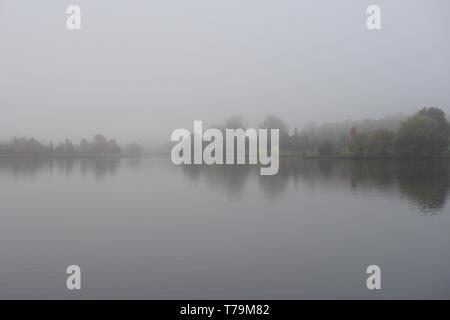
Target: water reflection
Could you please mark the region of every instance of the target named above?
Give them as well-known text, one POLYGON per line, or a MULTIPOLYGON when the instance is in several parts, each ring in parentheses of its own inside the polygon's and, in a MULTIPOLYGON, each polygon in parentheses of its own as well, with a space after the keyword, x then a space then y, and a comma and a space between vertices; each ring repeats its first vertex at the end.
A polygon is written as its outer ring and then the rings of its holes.
POLYGON ((390 191, 397 188, 400 193, 405 196, 417 207, 424 213, 429 214, 436 214, 441 212, 445 208, 450 186, 450 173, 448 161, 435 159, 436 160, 408 160, 386 161, 375 160, 371 161, 357 161, 351 162, 350 169, 352 180, 352 187, 356 188, 361 185, 366 186, 372 186, 382 191, 390 191))
POLYGON ((412 204, 426 214, 436 214, 442 212, 446 205, 450 187, 450 170, 448 161, 444 159, 412 160, 316 160, 282 159, 278 174, 273 176, 260 176, 256 168, 249 166, 189 166, 183 167, 183 171, 194 180, 198 180, 201 176, 205 176, 210 185, 224 185, 227 192, 231 194, 239 194, 243 189, 249 178, 257 177, 259 186, 266 199, 275 201, 281 197, 292 183, 296 188, 299 184, 306 187, 321 190, 331 189, 355 192, 366 192, 375 191, 379 193, 393 194, 397 193, 401 196, 405 196, 412 204))
POLYGON ((4 173, 12 175, 17 179, 24 178, 30 178, 34 179, 41 174, 52 174, 62 175, 69 177, 76 174, 80 174, 83 176, 93 175, 97 179, 101 179, 108 176, 114 176, 121 163, 121 159, 112 157, 92 158, 28 158, 6 158, 0 159, 0 173, 4 173))
POLYGON ((206 178, 206 182, 211 188, 219 186, 224 187, 225 192, 232 197, 236 198, 240 197, 249 177, 251 173, 258 174, 255 167, 243 166, 231 166, 227 165, 207 166, 194 165, 190 166, 183 166, 179 167, 183 170, 184 175, 188 177, 193 181, 197 181, 204 177, 206 178))
POLYGON ((234 198, 242 197, 243 192, 249 183, 252 188, 257 187, 267 201, 280 201, 284 193, 290 188, 304 187, 321 191, 360 192, 364 193, 373 191, 406 198, 409 202, 426 214, 436 214, 442 212, 445 207, 449 195, 450 183, 450 170, 448 161, 444 159, 436 160, 315 160, 281 159, 279 174, 272 176, 260 176, 257 166, 196 166, 175 166, 170 164, 170 160, 162 161, 147 159, 91 158, 59 158, 55 159, 47 158, 2 158, 0 162, 0 174, 12 175, 15 179, 28 178, 36 179, 40 175, 61 175, 69 178, 75 175, 92 176, 96 179, 102 179, 106 177, 114 177, 119 169, 141 171, 145 178, 152 179, 151 174, 145 171, 148 166, 141 166, 145 161, 153 166, 162 165, 171 172, 181 172, 189 180, 192 185, 205 182, 212 188, 219 187, 228 195, 234 198))
POLYGON ((446 207, 446 203, 448 196, 450 185, 449 173, 450 173, 448 161, 437 161, 420 161, 407 165, 398 165, 397 172, 398 181, 401 192, 406 195, 421 208, 424 213, 431 214, 436 214, 446 207))

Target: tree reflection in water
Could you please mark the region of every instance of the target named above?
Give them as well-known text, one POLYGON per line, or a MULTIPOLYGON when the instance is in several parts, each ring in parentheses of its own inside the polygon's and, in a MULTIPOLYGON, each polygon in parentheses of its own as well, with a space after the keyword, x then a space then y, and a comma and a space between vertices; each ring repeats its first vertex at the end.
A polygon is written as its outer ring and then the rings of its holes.
MULTIPOLYGON (((446 207, 450 186, 450 170, 448 160, 444 159, 402 160, 352 160, 328 159, 324 160, 312 159, 281 159, 279 173, 273 176, 260 176, 258 166, 240 165, 217 165, 213 166, 201 165, 179 166, 172 165, 169 160, 152 164, 152 166, 164 165, 172 170, 179 170, 194 183, 201 183, 206 182, 208 186, 222 188, 225 193, 234 198, 242 197, 244 191, 247 186, 258 187, 258 192, 262 192, 267 201, 280 200, 284 192, 290 187, 297 188, 300 183, 303 187, 321 190, 332 189, 353 192, 368 192, 373 191, 406 197, 412 204, 425 214, 433 215, 443 212, 446 207)), ((125 163, 125 167, 130 170, 145 170, 146 166, 141 167, 142 161, 154 161, 147 159, 123 159, 111 157, 98 158, 0 158, 0 174, 13 175, 15 179, 28 178, 33 179, 40 174, 61 175, 69 177, 78 174, 82 176, 90 175, 98 179, 115 176, 116 172, 125 163)))
POLYGON ((308 188, 321 189, 328 188, 348 190, 352 192, 376 190, 378 192, 403 195, 423 213, 432 215, 441 213, 446 206, 450 185, 450 170, 447 159, 399 160, 382 160, 378 159, 366 160, 323 159, 325 160, 281 159, 280 169, 277 175, 271 176, 260 176, 256 170, 252 171, 252 166, 184 166, 183 171, 193 179, 198 179, 203 175, 211 186, 221 185, 225 186, 225 191, 230 194, 239 194, 244 188, 248 179, 257 177, 259 186, 267 200, 274 200, 281 196, 292 182, 295 186, 300 183, 308 188))

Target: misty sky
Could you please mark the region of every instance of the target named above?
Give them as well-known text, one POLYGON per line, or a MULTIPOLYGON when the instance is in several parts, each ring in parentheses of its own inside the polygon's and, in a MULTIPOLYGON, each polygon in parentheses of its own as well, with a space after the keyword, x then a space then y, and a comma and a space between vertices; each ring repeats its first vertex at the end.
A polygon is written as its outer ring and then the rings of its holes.
POLYGON ((124 142, 131 140, 144 141, 169 141, 171 131, 179 127, 186 127, 192 130, 193 120, 202 120, 210 125, 221 124, 227 116, 242 115, 250 125, 256 125, 269 113, 274 113, 293 126, 301 127, 312 120, 318 123, 370 117, 377 118, 398 112, 411 113, 425 106, 438 106, 450 114, 450 1, 414 1, 348 0, 344 1, 256 0, 194 0, 122 1, 101 0, 41 1, 0 0, 0 141, 16 135, 34 136, 40 140, 89 137, 100 132, 124 142), (382 12, 382 31, 369 31, 366 27, 366 7, 371 4, 380 5, 382 12), (66 9, 69 4, 78 4, 82 11, 82 31, 66 30, 66 9))

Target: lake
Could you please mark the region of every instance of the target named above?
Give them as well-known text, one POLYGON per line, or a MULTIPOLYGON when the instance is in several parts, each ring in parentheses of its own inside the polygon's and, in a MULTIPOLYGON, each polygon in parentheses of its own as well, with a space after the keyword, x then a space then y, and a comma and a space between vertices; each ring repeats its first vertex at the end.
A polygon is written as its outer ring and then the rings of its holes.
POLYGON ((318 160, 282 159, 278 175, 261 177, 258 166, 174 166, 169 159, 120 159, 116 158, 80 159, 0 159, 1 220, 0 227, 0 298, 50 299, 92 298, 181 299, 311 299, 450 298, 450 210, 448 206, 450 186, 450 160, 318 160), (66 267, 72 264, 80 265, 82 274, 82 291, 66 290, 66 267), (373 263, 381 267, 381 290, 368 290, 366 268, 373 263))

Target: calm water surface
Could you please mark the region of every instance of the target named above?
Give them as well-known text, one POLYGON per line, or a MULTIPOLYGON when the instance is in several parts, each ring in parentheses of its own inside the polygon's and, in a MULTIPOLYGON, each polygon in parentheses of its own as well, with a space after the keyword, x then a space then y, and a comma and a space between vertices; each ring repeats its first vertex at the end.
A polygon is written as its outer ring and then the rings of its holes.
POLYGON ((277 176, 260 176, 258 167, 240 166, 176 167, 167 159, 100 159, 0 159, 0 298, 128 298, 173 299, 253 298, 258 299, 349 298, 450 298, 450 211, 448 207, 450 184, 450 162, 439 160, 405 161, 283 160, 277 176), (82 268, 82 291, 76 292, 65 290, 65 268, 72 263, 82 268), (382 291, 369 291, 366 287, 366 266, 378 264, 382 271, 382 291))

